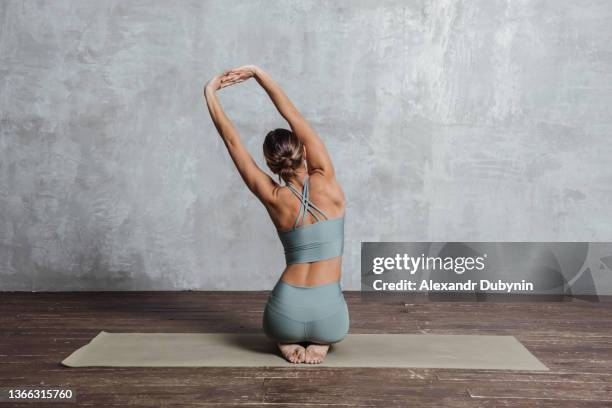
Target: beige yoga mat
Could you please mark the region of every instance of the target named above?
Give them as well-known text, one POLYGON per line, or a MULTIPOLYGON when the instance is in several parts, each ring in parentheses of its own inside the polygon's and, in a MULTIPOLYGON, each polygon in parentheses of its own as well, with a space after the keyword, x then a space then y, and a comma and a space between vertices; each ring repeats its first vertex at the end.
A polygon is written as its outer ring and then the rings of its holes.
MULTIPOLYGON (((95 338, 62 361, 63 365, 73 367, 100 366, 125 367, 284 367, 311 367, 307 364, 293 365, 281 357, 273 342, 260 333, 112 333, 102 331, 95 338)), ((450 368, 469 369, 492 369, 548 371, 547 367, 534 356, 513 336, 478 335, 384 334, 349 334, 344 340, 333 345, 325 361, 317 366, 340 367, 450 368)))

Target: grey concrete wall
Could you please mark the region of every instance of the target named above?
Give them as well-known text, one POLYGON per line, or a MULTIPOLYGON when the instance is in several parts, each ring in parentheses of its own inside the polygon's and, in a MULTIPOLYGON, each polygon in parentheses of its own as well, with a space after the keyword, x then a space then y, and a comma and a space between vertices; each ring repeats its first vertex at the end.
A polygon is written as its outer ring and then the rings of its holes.
MULTIPOLYGON (((328 144, 348 200, 343 287, 358 289, 360 241, 612 241, 612 43, 612 3, 606 0, 564 1, 423 1, 7 1, 0 2, 0 288, 4 290, 116 290, 177 289, 262 290, 272 287, 283 267, 282 248, 264 209, 247 191, 217 135, 202 101, 202 86, 210 76, 226 68, 249 63, 261 65, 275 77, 328 144)), ((222 103, 260 165, 262 139, 269 129, 285 124, 256 82, 252 81, 220 92, 222 103)))

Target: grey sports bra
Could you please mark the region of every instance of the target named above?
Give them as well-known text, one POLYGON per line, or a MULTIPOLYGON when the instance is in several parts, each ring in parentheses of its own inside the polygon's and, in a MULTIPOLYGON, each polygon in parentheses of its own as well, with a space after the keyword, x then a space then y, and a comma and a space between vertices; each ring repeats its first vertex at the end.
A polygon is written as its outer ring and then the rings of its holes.
POLYGON ((287 231, 277 231, 283 245, 287 264, 306 263, 337 257, 343 255, 344 233, 344 216, 329 219, 324 212, 312 203, 309 198, 309 177, 306 176, 301 194, 293 184, 287 182, 287 186, 301 201, 300 209, 293 228, 287 231), (308 225, 302 225, 308 211, 315 218, 316 222, 308 225), (321 220, 319 214, 326 219, 321 220))

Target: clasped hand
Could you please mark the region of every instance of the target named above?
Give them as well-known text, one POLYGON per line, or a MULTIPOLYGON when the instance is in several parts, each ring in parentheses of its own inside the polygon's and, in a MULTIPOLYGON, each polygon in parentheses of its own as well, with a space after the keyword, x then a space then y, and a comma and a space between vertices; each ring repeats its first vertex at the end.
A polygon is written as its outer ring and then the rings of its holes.
POLYGON ((239 67, 233 69, 227 70, 222 73, 215 76, 208 82, 207 87, 213 88, 211 90, 216 90, 242 82, 243 82, 255 76, 257 67, 253 65, 247 65, 239 67))

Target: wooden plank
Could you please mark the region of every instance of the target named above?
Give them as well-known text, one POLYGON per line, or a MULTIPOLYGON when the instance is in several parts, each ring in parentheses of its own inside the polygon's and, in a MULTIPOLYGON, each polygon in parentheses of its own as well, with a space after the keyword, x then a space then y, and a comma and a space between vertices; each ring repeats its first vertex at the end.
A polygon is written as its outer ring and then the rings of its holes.
POLYGON ((559 383, 551 384, 544 382, 512 382, 510 381, 503 384, 493 384, 489 383, 484 386, 477 383, 473 383, 467 387, 468 393, 471 398, 486 399, 494 398, 499 399, 546 400, 569 401, 592 401, 612 403, 612 384, 608 383, 575 383, 564 382, 561 387, 559 383))

